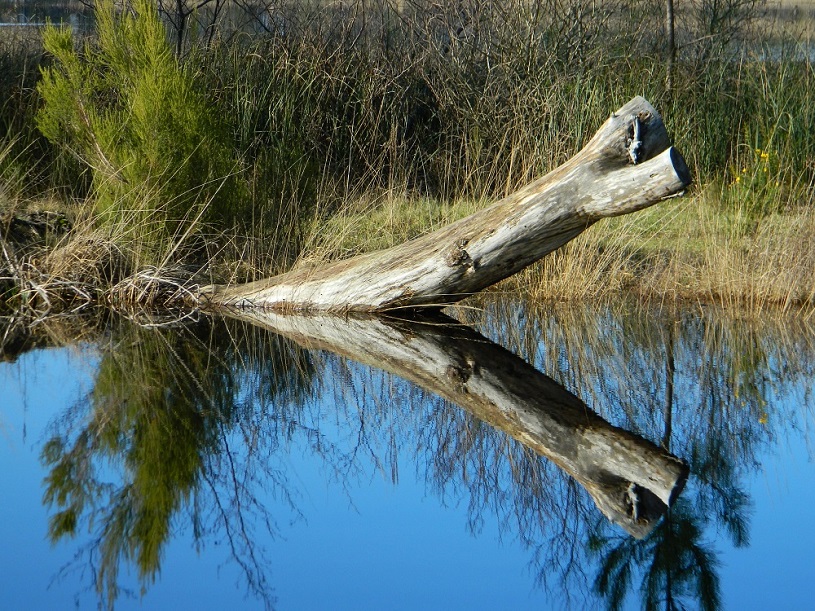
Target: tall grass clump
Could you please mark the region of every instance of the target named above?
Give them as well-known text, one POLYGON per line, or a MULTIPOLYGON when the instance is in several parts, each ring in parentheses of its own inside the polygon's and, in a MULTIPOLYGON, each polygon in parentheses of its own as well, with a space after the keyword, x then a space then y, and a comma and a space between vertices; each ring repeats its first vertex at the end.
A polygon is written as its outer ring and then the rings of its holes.
MULTIPOLYGON (((60 171, 35 125, 34 117, 39 104, 36 88, 43 56, 39 35, 28 28, 4 28, 0 40, 0 139, 5 150, 2 159, 3 166, 0 170, 0 185, 8 179, 9 165, 17 166, 15 174, 26 178, 20 185, 28 195, 42 190, 53 183, 52 179, 59 180, 60 171)), ((0 211, 6 207, 0 204, 0 211)))
MULTIPOLYGON (((587 141, 609 112, 637 94, 644 95, 662 110, 696 174, 704 179, 723 175, 746 141, 766 132, 783 94, 790 99, 785 112, 795 124, 808 98, 806 67, 784 59, 771 62, 757 55, 757 45, 748 53, 737 35, 755 13, 756 2, 736 0, 684 9, 680 52, 669 89, 661 38, 653 33, 662 29, 661 4, 620 2, 601 7, 578 0, 562 3, 540 0, 519 6, 509 2, 418 3, 280 4, 255 16, 257 31, 233 36, 228 43, 212 44, 204 61, 210 89, 218 91, 242 148, 254 160, 268 153, 265 176, 277 176, 284 167, 332 182, 340 196, 379 189, 447 200, 502 196, 568 159, 587 141), (782 79, 768 98, 761 79, 782 79), (786 66, 788 74, 778 76, 776 64, 786 66)), ((799 147, 798 160, 807 156, 799 147)))
POLYGON ((100 224, 109 229, 117 240, 136 246, 142 263, 152 263, 167 250, 167 241, 179 242, 196 226, 227 219, 233 215, 240 184, 233 176, 238 166, 229 143, 227 124, 212 109, 208 98, 196 88, 192 70, 178 61, 167 42, 166 30, 150 0, 135 0, 131 8, 119 12, 112 0, 102 0, 96 8, 96 36, 79 44, 69 29, 51 26, 44 30, 43 44, 54 63, 44 68, 38 88, 43 104, 37 116, 37 126, 47 138, 63 152, 76 156, 92 180, 91 204, 100 224))

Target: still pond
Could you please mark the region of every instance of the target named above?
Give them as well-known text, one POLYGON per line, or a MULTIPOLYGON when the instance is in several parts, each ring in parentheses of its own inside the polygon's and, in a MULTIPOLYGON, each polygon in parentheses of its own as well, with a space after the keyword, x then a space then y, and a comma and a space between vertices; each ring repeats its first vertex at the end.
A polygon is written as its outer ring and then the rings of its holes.
POLYGON ((181 320, 144 315, 133 321, 111 314, 57 318, 24 327, 12 318, 0 319, 0 609, 488 609, 641 608, 650 602, 657 608, 810 609, 815 560, 815 328, 796 316, 741 317, 711 308, 663 309, 623 303, 605 307, 534 306, 495 295, 421 320, 269 317, 240 320, 199 315, 181 320))

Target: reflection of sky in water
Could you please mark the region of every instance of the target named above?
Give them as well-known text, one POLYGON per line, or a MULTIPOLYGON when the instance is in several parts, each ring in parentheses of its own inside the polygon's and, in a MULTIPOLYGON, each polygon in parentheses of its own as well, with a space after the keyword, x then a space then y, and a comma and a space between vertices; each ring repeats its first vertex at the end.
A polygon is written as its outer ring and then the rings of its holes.
MULTIPOLYGON (((778 443, 760 457, 761 469, 747 476, 744 486, 750 493, 754 512, 751 523, 749 548, 732 549, 725 537, 716 538, 716 545, 722 552, 721 582, 726 606, 733 609, 812 609, 811 583, 815 575, 815 487, 815 437, 812 430, 784 430, 780 428, 778 443)), ((787 409, 779 409, 783 413, 803 411, 804 407, 797 403, 787 403, 787 409)), ((777 406, 783 405, 791 398, 781 396, 777 406)), ((800 393, 792 392, 790 396, 795 397, 800 393)))
MULTIPOLYGON (((274 587, 279 609, 451 609, 491 609, 560 608, 559 601, 536 589, 529 565, 532 555, 509 530, 499 528, 494 512, 487 511, 477 537, 468 530, 468 499, 446 486, 444 501, 425 482, 425 462, 411 445, 416 432, 397 450, 398 484, 393 486, 390 465, 378 467, 364 459, 342 485, 321 459, 315 459, 302 435, 274 455, 295 493, 295 503, 304 516, 298 517, 277 498, 258 490, 259 499, 272 508, 282 535, 272 541, 260 527, 254 531, 258 545, 266 549, 270 562, 269 583, 274 587)), ((0 464, 4 502, 0 522, 0 585, 4 609, 68 608, 79 594, 78 608, 95 608, 95 595, 80 592, 90 584, 90 573, 74 572, 51 582, 76 551, 78 541, 60 542, 53 550, 47 540, 47 513, 42 504, 44 470, 38 458, 50 422, 91 389, 95 355, 64 349, 24 353, 15 364, 0 363, 0 464)), ((805 443, 808 432, 784 429, 783 422, 772 420, 777 444, 761 449, 761 471, 746 470, 740 485, 751 495, 750 547, 734 549, 728 536, 711 528, 706 535, 718 552, 724 608, 809 608, 809 584, 815 565, 810 558, 815 536, 812 520, 815 503, 815 470, 805 443)), ((261 607, 252 597, 245 599, 240 574, 223 545, 204 538, 202 553, 196 553, 187 516, 175 516, 173 530, 177 534, 165 550, 160 575, 142 599, 142 608, 189 608, 212 609, 261 607)), ((354 442, 344 419, 354 416, 356 405, 366 405, 369 414, 378 407, 387 426, 389 404, 378 390, 385 387, 406 397, 405 406, 421 395, 403 383, 330 357, 329 370, 348 373, 349 385, 335 386, 323 379, 324 398, 314 407, 324 439, 349 450, 354 442)), ((805 388, 776 389, 770 418, 789 418, 799 429, 811 424, 811 408, 796 403, 805 393, 805 388)), ((430 406, 414 411, 398 407, 390 425, 395 431, 415 431, 430 406)), ((133 570, 122 569, 121 580, 135 590, 136 602, 120 597, 116 608, 138 608, 138 582, 133 570)), ((677 380, 677 390, 693 385, 687 375, 677 380)), ((623 392, 616 381, 611 388, 623 392)))
MULTIPOLYGON (((479 538, 468 535, 464 510, 454 505, 442 508, 437 498, 428 494, 411 467, 405 468, 396 487, 389 482, 390 475, 368 468, 346 493, 337 483, 326 482, 324 466, 309 451, 296 447, 281 462, 300 495, 296 502, 304 517, 299 519, 284 508, 276 515, 282 531, 282 539, 257 541, 269 551, 272 582, 280 609, 512 608, 541 607, 542 594, 534 589, 526 567, 528 555, 510 542, 499 546, 496 525, 486 524, 479 538)), ((52 578, 70 561, 76 547, 73 543, 59 543, 53 550, 46 539, 47 514, 41 503, 44 471, 37 457, 50 420, 88 389, 91 381, 87 367, 69 348, 24 354, 15 365, 0 364, 0 388, 4 389, 0 454, 4 494, 0 526, 3 607, 8 609, 69 608, 80 589, 87 587, 89 575, 71 574, 52 584, 52 578), (22 440, 23 421, 27 430, 27 440, 22 440)), ((159 578, 142 600, 143 608, 177 608, 179 598, 185 608, 211 609, 263 607, 250 597, 245 599, 238 574, 221 547, 207 544, 203 554, 196 555, 186 522, 166 551, 159 578)), ((83 593, 78 601, 81 609, 96 607, 93 594, 83 593)), ((325 419, 322 430, 329 438, 339 430, 325 419)), ((122 596, 116 607, 123 609, 140 606, 122 596)), ((138 594, 138 585, 131 572, 125 584, 138 594)), ((281 507, 275 499, 268 497, 269 506, 281 507)))

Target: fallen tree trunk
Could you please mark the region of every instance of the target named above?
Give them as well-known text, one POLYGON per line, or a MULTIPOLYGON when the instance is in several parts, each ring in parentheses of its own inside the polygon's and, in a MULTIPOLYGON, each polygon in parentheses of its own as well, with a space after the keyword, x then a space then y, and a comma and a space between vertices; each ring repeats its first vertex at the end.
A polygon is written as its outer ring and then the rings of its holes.
POLYGON ((250 322, 292 339, 308 349, 328 350, 362 363, 396 374, 458 405, 492 426, 503 431, 538 454, 551 460, 585 488, 605 515, 637 538, 647 536, 684 487, 688 474, 688 466, 663 449, 640 437, 610 424, 590 409, 576 396, 520 358, 454 319, 438 314, 414 320, 377 316, 292 315, 254 310, 231 310, 228 315, 250 322))
POLYGON ((201 305, 272 309, 286 311, 383 311, 397 308, 444 307, 512 275, 574 238, 597 220, 639 210, 685 188, 690 182, 690 174, 680 154, 672 147, 660 116, 647 101, 638 96, 612 115, 589 142, 575 157, 545 176, 490 207, 432 233, 385 250, 373 252, 313 269, 298 270, 245 285, 204 287, 200 292, 201 305))

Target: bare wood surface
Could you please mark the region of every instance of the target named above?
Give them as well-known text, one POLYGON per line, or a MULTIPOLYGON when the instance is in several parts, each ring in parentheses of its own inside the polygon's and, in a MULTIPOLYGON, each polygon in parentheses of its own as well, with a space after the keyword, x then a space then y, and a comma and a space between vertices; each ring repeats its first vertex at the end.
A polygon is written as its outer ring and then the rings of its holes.
POLYGON ((638 96, 614 113, 575 157, 540 179, 491 206, 439 230, 385 250, 369 253, 308 270, 300 270, 245 285, 204 287, 200 295, 201 305, 292 311, 381 311, 399 308, 440 307, 462 299, 516 273, 572 239, 601 218, 620 215, 645 208, 687 187, 691 178, 682 156, 672 147, 661 117, 646 100, 638 96))
POLYGON ((537 453, 551 460, 586 488, 600 510, 610 519, 638 538, 646 536, 683 488, 688 474, 688 467, 678 459, 653 443, 610 424, 588 408, 584 402, 520 358, 455 320, 440 314, 428 315, 417 321, 378 316, 295 315, 255 310, 231 310, 230 315, 268 329, 292 339, 308 349, 328 350, 354 360, 398 375, 460 406, 495 428, 502 430, 537 453))

